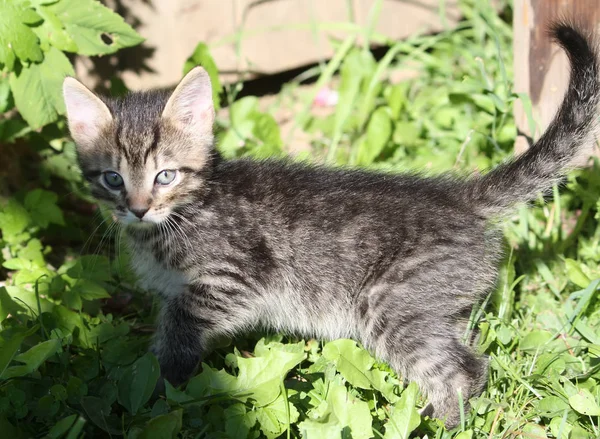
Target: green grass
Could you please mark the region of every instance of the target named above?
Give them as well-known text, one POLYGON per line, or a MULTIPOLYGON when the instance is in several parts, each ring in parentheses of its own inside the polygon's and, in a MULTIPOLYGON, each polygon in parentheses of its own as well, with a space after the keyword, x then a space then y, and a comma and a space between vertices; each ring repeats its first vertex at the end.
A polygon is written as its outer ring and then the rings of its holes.
MULTIPOLYGON (((406 438, 411 433, 432 438, 480 438, 513 437, 600 438, 600 305, 597 292, 600 276, 600 228, 598 224, 599 167, 573 173, 545 202, 517 210, 505 225, 506 254, 497 288, 491 292, 484 308, 473 310, 472 327, 481 330, 477 349, 490 357, 489 385, 456 430, 448 433, 438 420, 421 419, 416 411, 425 403, 415 384, 409 385, 351 340, 324 342, 253 333, 218 349, 206 359, 202 371, 181 389, 167 388, 167 398, 148 402, 159 372, 155 357, 146 353, 157 304, 151 295, 137 289, 127 265, 127 254, 102 214, 90 226, 91 210, 77 174, 71 170, 73 145, 59 131, 51 149, 41 149, 41 160, 30 181, 0 203, 2 282, 0 289, 0 433, 7 438, 29 437, 228 438, 406 438)), ((284 155, 286 143, 272 114, 299 101, 291 133, 305 132, 312 148, 297 159, 397 171, 410 170, 469 173, 487 169, 510 156, 516 132, 511 106, 518 97, 512 93, 511 27, 484 2, 461 1, 465 20, 456 28, 437 35, 416 35, 403 42, 388 42, 392 49, 380 60, 353 41, 360 35, 368 41, 382 42, 382 36, 348 25, 348 39, 332 42, 338 50, 332 61, 304 75, 316 77, 316 84, 306 88, 294 81, 285 86, 270 109, 262 112, 253 96, 231 102, 228 118, 219 120, 220 149, 226 157, 284 155), (329 115, 316 117, 311 107, 315 94, 333 81, 340 95, 338 104, 329 115), (418 72, 414 79, 390 84, 389 75, 404 68, 418 72)), ((191 62, 206 61, 210 53, 201 45, 191 62)), ((233 101, 240 87, 226 86, 224 91, 233 101)), ((510 6, 502 17, 510 22, 510 6)))

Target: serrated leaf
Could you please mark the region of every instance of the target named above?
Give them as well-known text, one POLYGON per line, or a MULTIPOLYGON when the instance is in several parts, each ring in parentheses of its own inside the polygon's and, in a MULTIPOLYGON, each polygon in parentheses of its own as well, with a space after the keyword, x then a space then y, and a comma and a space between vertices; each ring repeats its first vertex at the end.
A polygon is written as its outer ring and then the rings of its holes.
POLYGON ((64 225, 64 220, 61 209, 56 204, 58 197, 56 193, 40 189, 36 189, 27 193, 24 201, 25 207, 29 212, 33 221, 42 228, 46 228, 50 224, 64 225))
POLYGON ((340 339, 325 344, 322 353, 325 358, 335 363, 337 369, 348 382, 357 387, 367 389, 371 388, 371 381, 368 372, 372 367, 375 361, 367 351, 358 347, 355 341, 347 339, 340 339))
POLYGON ((251 428, 255 425, 257 416, 257 414, 253 411, 248 412, 244 404, 237 403, 228 407, 224 410, 225 424, 225 432, 232 438, 247 438, 251 428))
POLYGON ((124 22, 123 18, 95 0, 62 0, 52 4, 40 6, 40 9, 51 13, 64 27, 65 31, 77 47, 77 53, 85 55, 102 55, 114 53, 121 48, 135 46, 144 40, 133 28, 124 22))
POLYGON ((10 82, 17 108, 23 117, 32 128, 38 128, 57 120, 59 114, 64 114, 65 108, 61 92, 63 79, 67 76, 74 75, 73 67, 65 55, 56 48, 51 48, 45 55, 43 62, 31 64, 22 68, 19 74, 11 73, 10 82))
POLYGON ((36 11, 43 20, 42 24, 33 28, 32 29, 41 41, 49 48, 50 45, 62 51, 75 52, 78 50, 77 46, 71 37, 65 29, 63 24, 60 20, 50 8, 44 7, 42 3, 37 2, 36 11))
POLYGON ((9 242, 15 242, 15 238, 23 232, 29 224, 31 220, 30 216, 26 209, 23 206, 13 199, 9 199, 6 205, 0 208, 0 229, 3 235, 3 239, 9 242))
POLYGON ((40 62, 44 57, 38 42, 38 38, 27 24, 32 24, 37 21, 41 22, 41 18, 32 10, 28 8, 27 2, 16 0, 0 0, 0 68, 3 64, 10 71, 14 70, 15 59, 18 58, 23 61, 40 62))

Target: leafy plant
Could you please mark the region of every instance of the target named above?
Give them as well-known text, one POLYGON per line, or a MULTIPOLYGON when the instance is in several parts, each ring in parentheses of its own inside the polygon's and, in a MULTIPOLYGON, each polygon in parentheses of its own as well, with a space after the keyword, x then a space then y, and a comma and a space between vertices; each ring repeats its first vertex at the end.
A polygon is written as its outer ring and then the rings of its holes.
MULTIPOLYGON (((217 350, 205 359, 197 375, 180 389, 166 385, 166 398, 152 397, 159 373, 157 361, 146 349, 156 308, 151 296, 138 290, 127 265, 127 253, 109 220, 92 208, 74 166, 73 144, 65 138, 60 83, 64 75, 74 72, 67 54, 102 55, 139 43, 142 39, 116 15, 93 0, 0 0, 0 143, 17 142, 8 149, 11 166, 0 170, 0 247, 0 430, 5 437, 43 437, 218 438, 405 438, 417 435, 439 438, 515 437, 598 438, 600 387, 600 303, 598 299, 600 250, 598 166, 572 174, 563 188, 557 189, 547 204, 518 211, 505 227, 506 255, 498 285, 483 307, 474 311, 466 341, 479 329, 479 350, 490 357, 490 378, 488 387, 456 430, 448 433, 441 422, 418 415, 425 402, 414 384, 408 384, 352 340, 317 342, 256 333, 217 350)), ((464 19, 457 28, 434 35, 416 35, 402 42, 388 41, 372 32, 380 2, 376 2, 367 28, 352 27, 344 41, 331 41, 337 51, 330 61, 302 77, 315 76, 315 84, 306 88, 295 81, 286 85, 272 105, 265 109, 256 97, 235 98, 242 84, 221 87, 209 46, 200 43, 183 69, 204 64, 215 87, 214 102, 227 104, 218 121, 219 148, 228 159, 248 155, 261 158, 285 153, 286 144, 275 118, 280 107, 297 108, 290 131, 309 135, 311 149, 298 159, 394 170, 478 172, 510 156, 516 131, 511 109, 515 100, 526 98, 512 93, 510 5, 501 17, 487 2, 460 1, 464 19), (313 112, 313 100, 324 86, 339 94, 329 112, 313 112), (391 46, 381 60, 356 43, 359 36, 391 46), (400 82, 392 80, 395 71, 408 69, 415 74, 400 82)))

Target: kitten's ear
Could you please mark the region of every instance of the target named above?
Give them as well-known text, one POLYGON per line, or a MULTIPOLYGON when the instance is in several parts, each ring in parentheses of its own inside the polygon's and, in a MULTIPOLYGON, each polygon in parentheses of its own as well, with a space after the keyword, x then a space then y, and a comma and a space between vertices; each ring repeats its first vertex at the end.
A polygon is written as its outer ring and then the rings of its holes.
POLYGON ((66 77, 63 83, 63 95, 66 106, 68 124, 71 135, 79 147, 91 147, 97 139, 104 128, 111 123, 113 119, 109 109, 102 100, 77 80, 71 77, 66 77))
POLYGON ((215 116, 214 107, 212 97, 212 88, 209 75, 203 68, 198 66, 191 70, 182 80, 176 88, 168 101, 162 114, 163 118, 168 120, 181 129, 197 135, 205 135, 207 131, 212 132, 215 116))

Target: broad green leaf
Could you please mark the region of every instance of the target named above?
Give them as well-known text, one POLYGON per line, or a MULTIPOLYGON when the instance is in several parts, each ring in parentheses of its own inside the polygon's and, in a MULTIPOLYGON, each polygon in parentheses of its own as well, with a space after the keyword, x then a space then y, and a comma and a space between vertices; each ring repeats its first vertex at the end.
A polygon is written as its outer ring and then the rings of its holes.
POLYGON ((35 189, 27 193, 24 201, 25 207, 29 212, 33 221, 43 228, 46 228, 50 224, 64 225, 64 220, 61 209, 57 205, 58 195, 53 192, 40 189, 35 189))
MULTIPOLYGON (((77 46, 71 37, 65 29, 63 24, 61 21, 52 10, 51 8, 45 6, 40 2, 34 2, 36 11, 43 20, 42 24, 31 29, 45 45, 47 49, 50 45, 62 51, 73 52, 77 51, 77 46)), ((45 2, 48 3, 55 3, 54 2, 45 2)))
POLYGON ((113 53, 124 47, 134 46, 142 42, 143 38, 128 25, 124 22, 123 18, 95 0, 62 0, 55 3, 37 7, 41 14, 53 14, 52 26, 57 29, 61 22, 66 35, 62 32, 56 37, 61 39, 56 42, 62 50, 71 50, 75 45, 79 54, 88 55, 103 55, 113 53))
POLYGON ((547 396, 537 403, 537 410, 542 414, 548 417, 552 417, 561 415, 565 410, 569 408, 569 404, 564 400, 556 396, 547 396))
POLYGON ((8 366, 18 351, 24 339, 33 334, 39 329, 39 325, 36 325, 27 330, 21 330, 13 331, 9 336, 8 331, 0 332, 0 378, 2 378, 7 369, 8 366))
POLYGON ((87 255, 79 258, 73 266, 67 270, 67 275, 75 279, 84 279, 99 282, 107 281, 111 280, 111 269, 110 260, 108 257, 100 255, 87 255))
POLYGON ((73 67, 65 55, 56 48, 51 48, 45 55, 43 62, 31 64, 22 68, 19 74, 11 73, 10 82, 17 108, 23 117, 32 128, 38 128, 57 120, 59 114, 64 114, 65 108, 61 92, 63 79, 69 75, 74 75, 73 67))
POLYGON ((78 295, 82 298, 86 300, 92 300, 96 299, 109 298, 110 294, 102 286, 95 282, 86 279, 82 279, 77 281, 75 285, 72 288, 72 293, 78 295))
POLYGON ((549 332, 540 330, 536 330, 529 333, 522 338, 519 344, 520 349, 525 352, 533 354, 542 350, 544 345, 549 342, 552 338, 552 334, 549 332))
POLYGON ((340 422, 342 426, 349 426, 353 439, 365 439, 373 437, 372 428, 372 421, 368 404, 349 394, 344 385, 334 385, 330 388, 327 400, 331 407, 333 412, 340 422))
POLYGON ((119 381, 119 391, 118 395, 119 403, 125 407, 129 412, 135 415, 138 411, 149 399, 153 392, 160 374, 160 367, 154 355, 150 353, 146 353, 128 368, 119 381))
POLYGON ((52 439, 58 439, 62 437, 74 424, 77 418, 77 414, 73 414, 64 418, 59 421, 52 427, 48 433, 48 437, 52 439))
MULTIPOLYGON (((202 363, 202 372, 191 379, 190 380, 186 388, 186 393, 192 397, 198 399, 207 396, 223 393, 235 393, 238 389, 237 378, 229 374, 223 369, 219 370, 212 368, 206 364, 202 363)), ((175 399, 174 400, 179 401, 179 399, 175 399)))
POLYGON ((419 426, 421 419, 419 414, 415 407, 418 393, 418 388, 415 382, 411 382, 403 392, 398 402, 392 408, 388 422, 385 425, 385 439, 408 439, 411 432, 415 430, 419 426))
POLYGON ((226 433, 232 438, 247 438, 250 430, 256 423, 257 414, 253 411, 247 411, 245 405, 240 403, 236 403, 228 407, 224 410, 224 414, 226 422, 225 427, 226 433))
POLYGON ((591 281, 583 272, 580 267, 580 263, 570 258, 566 258, 565 262, 567 270, 567 274, 569 278, 569 280, 581 288, 587 288, 591 281))
POLYGON ((185 62, 183 70, 183 75, 187 74, 190 70, 196 66, 202 66, 209 75, 212 87, 213 97, 213 102, 216 110, 220 109, 220 95, 223 89, 219 79, 219 74, 218 69, 206 43, 200 42, 195 48, 193 53, 185 62))
POLYGON ((111 410, 109 405, 100 398, 92 396, 86 396, 81 399, 81 404, 89 418, 96 426, 110 434, 118 435, 122 435, 121 419, 110 414, 111 410))
POLYGON ((529 422, 522 427, 523 437, 532 438, 538 439, 538 438, 542 439, 547 437, 546 433, 546 429, 542 426, 534 423, 529 422))
POLYGON ((361 147, 358 152, 357 163, 363 165, 369 165, 379 156, 390 139, 392 134, 392 122, 387 108, 383 107, 379 107, 371 116, 368 123, 365 142, 361 144, 361 147))
POLYGON ((3 239, 9 242, 15 242, 25 230, 31 220, 28 211, 19 203, 11 198, 4 206, 0 207, 0 230, 2 231, 3 239))
POLYGON ((10 314, 14 316, 18 313, 24 312, 27 310, 13 299, 8 293, 5 287, 0 287, 0 322, 6 318, 10 314))
POLYGON ((322 353, 325 358, 335 363, 337 369, 348 382, 357 387, 365 389, 372 388, 369 372, 375 361, 367 351, 358 347, 355 341, 347 339, 340 339, 325 344, 322 353))
POLYGON ((554 438, 561 439, 567 439, 572 428, 573 428, 571 424, 567 422, 567 420, 561 413, 561 416, 554 417, 551 421, 549 426, 552 434, 554 438))
POLYGON ((255 115, 254 119, 253 136, 264 143, 258 147, 251 151, 253 157, 260 158, 268 158, 280 154, 283 144, 283 140, 281 139, 280 130, 274 118, 270 114, 264 113, 260 113, 255 115))
POLYGON ((394 130, 393 137, 393 141, 395 144, 407 147, 414 146, 418 141, 420 137, 421 133, 421 129, 418 127, 416 122, 401 121, 396 123, 394 130))
POLYGON ((288 372, 304 359, 303 343, 284 346, 280 343, 273 343, 265 344, 262 338, 257 344, 255 351, 256 357, 250 358, 239 357, 237 361, 239 370, 237 381, 238 390, 245 393, 249 392, 258 406, 269 404, 280 394, 280 384, 288 372))
POLYGON ((28 2, 23 0, 0 0, 0 67, 5 66, 11 72, 14 68, 15 59, 18 58, 23 61, 29 61, 38 62, 43 59, 43 54, 39 46, 38 39, 28 24, 33 24, 37 22, 41 22, 41 18, 33 10, 28 7, 28 2))
POLYGON ((174 439, 178 437, 178 434, 182 427, 182 420, 183 410, 179 409, 164 415, 158 416, 148 421, 144 429, 138 437, 138 439, 174 439))
POLYGON ((2 375, 2 378, 10 378, 27 375, 35 371, 49 358, 59 350, 61 343, 59 339, 53 339, 38 344, 32 347, 26 352, 18 355, 14 357, 14 361, 24 363, 24 365, 13 366, 6 369, 2 375))
POLYGON ((600 416, 600 407, 596 398, 592 395, 590 391, 586 389, 579 389, 577 393, 569 397, 569 402, 572 408, 578 412, 584 415, 591 416, 600 416))

